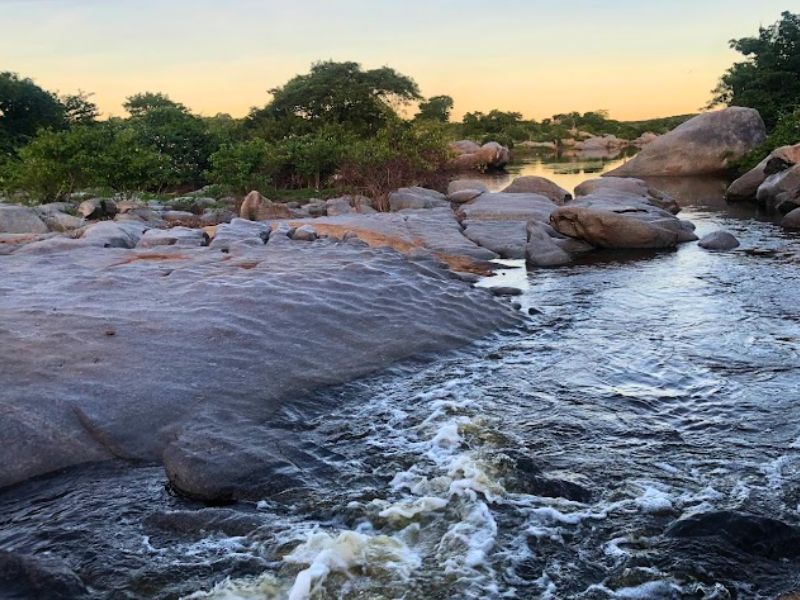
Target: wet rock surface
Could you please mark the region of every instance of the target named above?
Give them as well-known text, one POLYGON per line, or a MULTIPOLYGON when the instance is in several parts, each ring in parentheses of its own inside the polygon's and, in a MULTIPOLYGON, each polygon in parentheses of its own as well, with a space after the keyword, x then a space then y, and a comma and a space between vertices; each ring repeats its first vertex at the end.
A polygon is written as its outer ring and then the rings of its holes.
MULTIPOLYGON (((513 321, 511 313, 493 303, 486 291, 469 289, 428 256, 410 260, 391 250, 331 241, 294 242, 283 232, 270 239, 267 224, 235 220, 219 227, 209 248, 172 244, 129 250, 149 236, 154 240, 166 234, 145 234, 140 224, 105 221, 93 226, 80 240, 53 240, 59 243, 5 256, 0 261, 1 296, 0 397, 5 422, 0 435, 0 486, 77 463, 118 458, 158 461, 166 448, 196 448, 190 423, 205 423, 210 412, 221 431, 226 421, 217 411, 224 408, 247 422, 263 420, 285 399, 299 399, 317 387, 345 381, 415 355, 459 346, 513 321), (100 300, 112 310, 98 310, 100 300)), ((189 468, 201 463, 202 450, 193 450, 189 468)), ((204 424, 202 439, 217 439, 204 424)), ((210 465, 220 458, 209 450, 210 465)), ((231 473, 240 469, 232 458, 231 473)))

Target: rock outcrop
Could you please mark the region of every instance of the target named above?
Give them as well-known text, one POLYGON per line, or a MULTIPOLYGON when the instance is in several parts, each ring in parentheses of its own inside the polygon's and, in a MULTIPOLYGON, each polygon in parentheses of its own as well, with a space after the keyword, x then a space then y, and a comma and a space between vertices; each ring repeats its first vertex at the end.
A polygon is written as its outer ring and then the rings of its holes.
POLYGON ((567 201, 572 199, 572 194, 546 178, 537 176, 523 176, 515 178, 512 183, 503 190, 503 193, 529 193, 538 194, 546 197, 558 205, 562 205, 567 201))
POLYGON ((646 199, 651 204, 675 214, 681 211, 677 201, 668 194, 651 186, 643 180, 635 178, 611 177, 602 177, 585 181, 578 185, 575 189, 575 194, 578 198, 600 192, 613 192, 619 195, 628 195, 646 199))
POLYGON ((478 170, 503 168, 511 159, 511 153, 508 148, 496 142, 488 142, 481 147, 468 140, 450 143, 450 149, 456 156, 450 162, 451 167, 458 170, 478 170))
POLYGON ((326 235, 323 223, 339 229, 347 240, 322 239, 311 243, 290 240, 287 223, 271 224, 238 219, 211 229, 215 239, 206 247, 176 243, 130 250, 135 238, 159 240, 171 233, 144 233, 145 225, 107 220, 92 226, 80 240, 57 237, 49 247, 24 246, 0 260, 0 311, 4 316, 0 334, 0 413, 0 487, 64 467, 114 458, 165 462, 175 489, 212 503, 288 491, 298 484, 297 469, 320 477, 330 474, 319 453, 301 445, 295 433, 278 427, 275 415, 320 387, 345 382, 412 356, 451 349, 517 320, 512 310, 483 290, 472 289, 440 266, 439 254, 467 250, 480 257, 493 255, 464 238, 450 208, 390 214, 325 217, 313 228, 318 235, 326 235), (374 248, 344 235, 352 230, 368 239, 383 227, 383 243, 373 238, 374 248), (407 245, 406 256, 386 247, 392 232, 407 245), (387 222, 371 228, 358 224, 359 220, 387 222))
POLYGON ((0 204, 0 234, 39 234, 48 232, 48 228, 44 221, 38 216, 34 210, 26 207, 13 205, 0 204))
POLYGON ((389 194, 388 199, 390 210, 394 212, 402 210, 415 209, 426 209, 449 206, 446 197, 440 193, 430 189, 419 187, 413 187, 409 188, 401 188, 389 194))
POLYGON ((800 144, 792 146, 784 146, 774 150, 755 167, 731 183, 726 192, 726 200, 733 202, 740 201, 755 200, 759 189, 768 178, 791 168, 800 162, 800 144))
POLYGON ((706 175, 723 173, 729 169, 732 162, 742 157, 762 143, 766 137, 766 128, 757 110, 740 107, 732 107, 721 110, 701 114, 687 121, 668 133, 659 137, 644 147, 640 153, 619 168, 609 172, 609 176, 629 177, 706 175))

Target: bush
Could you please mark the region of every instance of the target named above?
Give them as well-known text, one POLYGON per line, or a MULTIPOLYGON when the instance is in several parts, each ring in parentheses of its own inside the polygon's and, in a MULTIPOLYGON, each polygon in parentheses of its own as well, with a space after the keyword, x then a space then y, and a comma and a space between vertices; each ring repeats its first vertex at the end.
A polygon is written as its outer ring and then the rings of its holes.
POLYGON ((780 117, 775 127, 763 143, 739 161, 735 166, 736 170, 741 172, 745 172, 753 168, 775 149, 782 146, 793 145, 800 143, 800 109, 797 109, 792 112, 780 117))
POLYGON ((62 132, 42 131, 26 146, 21 149, 17 160, 11 160, 6 164, 3 187, 11 191, 24 191, 35 201, 52 201, 63 197, 72 192, 91 187, 101 187, 124 193, 161 187, 169 170, 169 160, 154 149, 141 143, 136 132, 123 124, 115 122, 77 126, 62 132))
POLYGON ((246 193, 251 190, 262 190, 268 187, 280 170, 281 161, 274 146, 262 140, 256 139, 226 145, 210 156, 211 170, 206 174, 213 183, 225 186, 238 193, 246 193))
POLYGON ((360 140, 352 143, 345 154, 340 171, 339 184, 360 192, 374 199, 381 208, 386 209, 386 198, 389 192, 403 186, 430 184, 443 170, 450 156, 447 144, 448 137, 444 128, 432 122, 420 122, 414 125, 397 120, 392 122, 371 139, 360 140))

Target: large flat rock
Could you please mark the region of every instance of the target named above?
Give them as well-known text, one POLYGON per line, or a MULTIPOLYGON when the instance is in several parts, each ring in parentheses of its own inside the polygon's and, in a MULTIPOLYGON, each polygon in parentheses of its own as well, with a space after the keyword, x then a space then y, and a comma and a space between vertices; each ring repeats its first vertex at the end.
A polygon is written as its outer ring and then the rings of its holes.
MULTIPOLYGON (((219 227, 225 244, 201 248, 164 246, 148 250, 104 247, 88 240, 43 241, 0 258, 0 487, 67 466, 116 457, 159 461, 165 449, 175 444, 191 450, 191 457, 176 451, 185 481, 201 482, 215 471, 201 472, 203 452, 196 441, 235 439, 240 446, 251 444, 236 433, 242 425, 269 427, 271 416, 287 402, 298 402, 322 387, 347 381, 410 357, 460 346, 514 320, 513 313, 483 290, 472 289, 430 258, 410 259, 390 249, 329 240, 297 242, 274 230, 266 244, 265 224, 238 222, 219 227)), ((398 225, 411 244, 428 225, 413 220, 398 225)), ((233 467, 241 468, 241 452, 233 467)))

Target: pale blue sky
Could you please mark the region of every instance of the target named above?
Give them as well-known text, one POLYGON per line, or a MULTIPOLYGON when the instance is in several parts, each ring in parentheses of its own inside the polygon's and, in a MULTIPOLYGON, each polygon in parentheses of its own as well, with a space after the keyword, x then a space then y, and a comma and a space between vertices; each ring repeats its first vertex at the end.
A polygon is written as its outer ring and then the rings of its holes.
POLYGON ((11 70, 34 78, 45 87, 71 93, 79 88, 97 93, 95 98, 106 113, 120 114, 123 98, 140 90, 163 91, 205 115, 225 111, 241 117, 249 107, 267 102, 266 89, 282 83, 317 59, 357 60, 367 67, 389 65, 417 79, 424 95, 449 94, 456 99, 456 113, 495 108, 514 110, 538 119, 557 112, 606 108, 617 118, 641 118, 694 111, 706 102, 718 76, 737 56, 726 47, 730 38, 754 34, 759 26, 775 22, 782 10, 800 10, 799 2, 764 0, 569 0, 544 2, 537 0, 405 0, 401 1, 361 0, 228 1, 190 0, 0 0, 0 70, 11 70))

